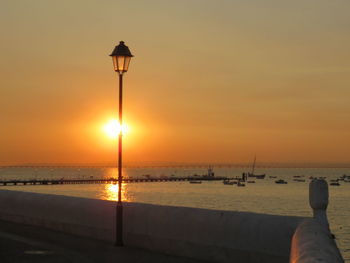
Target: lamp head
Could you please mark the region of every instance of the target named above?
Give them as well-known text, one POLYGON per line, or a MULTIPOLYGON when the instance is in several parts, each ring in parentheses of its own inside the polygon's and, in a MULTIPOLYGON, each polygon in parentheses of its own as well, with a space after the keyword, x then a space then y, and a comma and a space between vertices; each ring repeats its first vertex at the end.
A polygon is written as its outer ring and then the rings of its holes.
POLYGON ((125 72, 127 72, 131 58, 133 56, 130 51, 128 47, 125 45, 123 41, 120 41, 119 45, 116 46, 113 51, 110 55, 111 56, 113 60, 114 70, 120 74, 122 74, 125 72))

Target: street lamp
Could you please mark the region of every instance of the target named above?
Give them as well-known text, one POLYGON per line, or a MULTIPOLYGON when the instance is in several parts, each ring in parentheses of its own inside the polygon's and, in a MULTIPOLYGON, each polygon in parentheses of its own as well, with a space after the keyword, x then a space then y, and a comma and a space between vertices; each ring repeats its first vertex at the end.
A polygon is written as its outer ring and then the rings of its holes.
MULTIPOLYGON (((122 105, 123 91, 123 73, 127 72, 132 55, 128 47, 124 43, 123 41, 120 41, 119 45, 115 47, 111 55, 113 60, 114 70, 118 73, 119 77, 119 121, 120 127, 122 127, 122 115, 123 109, 122 105)), ((123 209, 121 197, 122 185, 122 130, 121 128, 118 136, 118 199, 116 209, 116 241, 115 246, 123 246, 123 209)))

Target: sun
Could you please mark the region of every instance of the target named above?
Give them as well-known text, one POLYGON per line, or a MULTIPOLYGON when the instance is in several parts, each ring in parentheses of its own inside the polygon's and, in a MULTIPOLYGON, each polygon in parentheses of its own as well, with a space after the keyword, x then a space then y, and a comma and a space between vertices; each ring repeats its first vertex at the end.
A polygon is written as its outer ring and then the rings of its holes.
POLYGON ((115 119, 111 119, 113 120, 109 120, 103 127, 103 130, 108 137, 113 138, 111 139, 117 138, 121 131, 122 135, 124 135, 128 133, 128 127, 126 124, 120 125, 118 121, 115 119))

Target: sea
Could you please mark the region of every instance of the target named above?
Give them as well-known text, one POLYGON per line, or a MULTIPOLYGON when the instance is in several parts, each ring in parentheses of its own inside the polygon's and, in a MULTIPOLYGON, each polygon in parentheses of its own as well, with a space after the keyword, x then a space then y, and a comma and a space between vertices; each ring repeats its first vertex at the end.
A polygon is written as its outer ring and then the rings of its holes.
MULTIPOLYGON (((311 177, 323 177, 329 182, 336 179, 345 174, 350 176, 350 168, 258 168, 256 172, 266 174, 266 179, 255 179, 255 183, 247 183, 245 187, 238 187, 234 185, 225 185, 220 181, 204 181, 200 184, 192 184, 186 181, 180 182, 123 183, 122 197, 124 202, 137 202, 153 204, 202 208, 220 210, 245 211, 278 215, 301 216, 312 216, 312 210, 309 204, 309 183, 311 177), (276 179, 283 179, 289 184, 275 184, 276 179), (305 182, 294 181, 296 175, 300 179, 305 179, 305 182)), ((337 244, 346 263, 350 263, 350 183, 340 181, 340 186, 329 186, 329 205, 327 210, 331 231, 335 235, 337 244)), ((93 168, 75 167, 71 168, 37 167, 24 168, 2 167, 0 171, 0 180, 25 179, 82 179, 117 178, 117 168, 93 168)), ((81 185, 52 185, 0 186, 0 189, 62 195, 107 200, 117 200, 118 192, 117 184, 83 184, 81 185)), ((153 168, 123 168, 123 176, 133 178, 164 178, 173 176, 184 177, 206 174, 208 169, 199 167, 157 167, 153 168)), ((244 168, 220 167, 214 168, 215 176, 238 177, 248 170, 244 168)))

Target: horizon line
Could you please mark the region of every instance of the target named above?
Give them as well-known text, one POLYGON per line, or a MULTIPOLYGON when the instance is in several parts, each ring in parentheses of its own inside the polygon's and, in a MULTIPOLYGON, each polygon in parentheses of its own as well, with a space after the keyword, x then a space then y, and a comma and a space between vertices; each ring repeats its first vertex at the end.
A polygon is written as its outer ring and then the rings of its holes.
MULTIPOLYGON (((216 167, 231 167, 244 168, 253 166, 251 162, 178 162, 156 161, 151 161, 149 162, 127 162, 122 166, 125 168, 138 168, 175 167, 207 167, 211 166, 216 167)), ((350 168, 350 162, 257 162, 255 167, 264 168, 350 168)), ((116 163, 109 162, 89 163, 40 163, 35 162, 31 163, 16 163, 0 164, 0 168, 27 168, 34 167, 32 168, 49 167, 62 167, 62 168, 66 167, 87 168, 91 167, 102 168, 110 168, 117 167, 116 163)))

